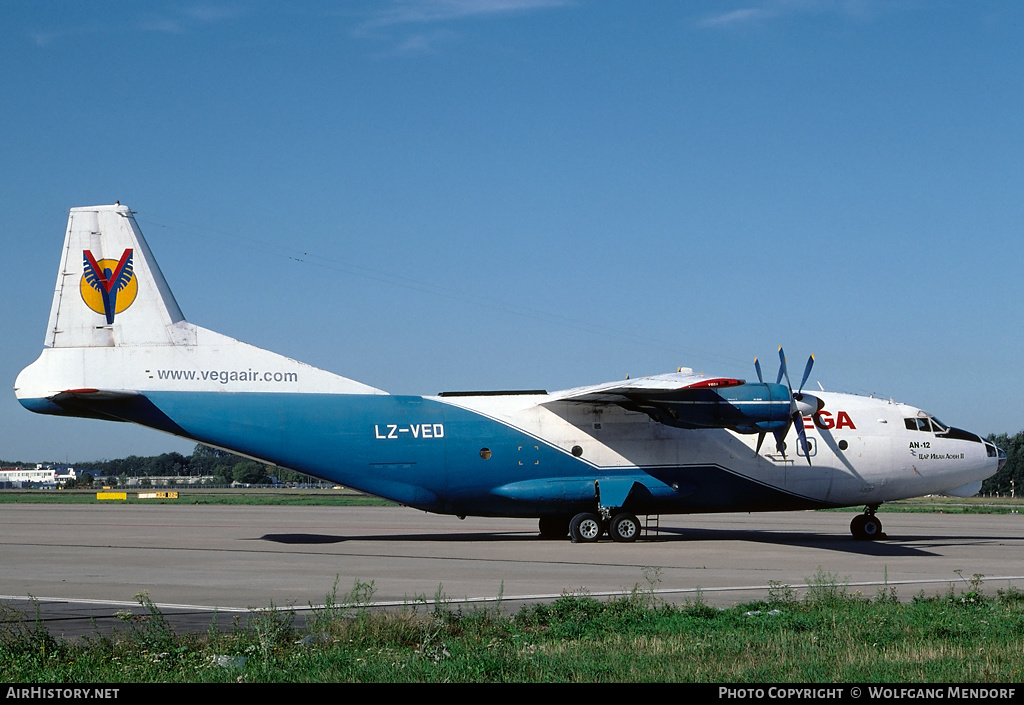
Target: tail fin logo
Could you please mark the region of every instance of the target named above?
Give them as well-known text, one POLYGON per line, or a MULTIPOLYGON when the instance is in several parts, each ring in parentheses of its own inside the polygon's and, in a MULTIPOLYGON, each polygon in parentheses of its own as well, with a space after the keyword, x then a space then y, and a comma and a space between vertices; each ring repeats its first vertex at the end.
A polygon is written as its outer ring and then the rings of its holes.
POLYGON ((90 250, 83 250, 84 273, 80 285, 81 294, 84 302, 93 311, 105 316, 107 324, 112 324, 116 313, 120 313, 127 309, 135 300, 138 290, 138 283, 133 271, 132 260, 133 249, 129 248, 124 250, 120 260, 106 259, 96 260, 90 250))

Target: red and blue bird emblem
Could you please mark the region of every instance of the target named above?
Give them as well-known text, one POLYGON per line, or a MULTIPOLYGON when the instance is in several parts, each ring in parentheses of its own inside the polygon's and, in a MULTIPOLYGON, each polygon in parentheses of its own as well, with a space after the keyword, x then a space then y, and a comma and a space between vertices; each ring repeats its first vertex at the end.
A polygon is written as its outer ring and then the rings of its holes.
POLYGON ((129 248, 124 250, 120 260, 106 259, 96 260, 90 250, 83 250, 83 265, 84 271, 80 287, 83 299, 90 309, 105 316, 107 324, 113 324, 115 314, 124 311, 135 301, 138 285, 133 271, 132 258, 133 250, 129 248))

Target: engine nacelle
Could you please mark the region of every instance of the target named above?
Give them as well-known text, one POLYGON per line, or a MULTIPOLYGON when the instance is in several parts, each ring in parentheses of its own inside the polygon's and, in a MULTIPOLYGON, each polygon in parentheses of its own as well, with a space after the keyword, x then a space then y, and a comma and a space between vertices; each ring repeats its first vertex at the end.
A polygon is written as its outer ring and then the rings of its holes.
MULTIPOLYGON (((789 388, 784 385, 769 383, 750 383, 722 388, 688 388, 656 395, 647 394, 641 399, 637 399, 628 407, 647 413, 658 421, 675 427, 689 429, 725 428, 742 433, 758 433, 786 429, 791 422, 791 404, 789 388)), ((812 404, 813 414, 818 408, 819 401, 810 395, 803 395, 812 404)))

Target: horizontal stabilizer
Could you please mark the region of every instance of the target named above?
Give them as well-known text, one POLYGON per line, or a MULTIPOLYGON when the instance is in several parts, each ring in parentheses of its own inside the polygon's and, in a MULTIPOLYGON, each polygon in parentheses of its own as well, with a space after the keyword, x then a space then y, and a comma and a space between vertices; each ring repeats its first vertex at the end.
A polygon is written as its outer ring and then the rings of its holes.
POLYGON ((63 400, 74 399, 86 401, 107 401, 124 399, 134 397, 139 395, 138 391, 125 390, 105 390, 90 388, 83 388, 81 389, 75 389, 65 390, 50 398, 50 400, 58 403, 63 400))

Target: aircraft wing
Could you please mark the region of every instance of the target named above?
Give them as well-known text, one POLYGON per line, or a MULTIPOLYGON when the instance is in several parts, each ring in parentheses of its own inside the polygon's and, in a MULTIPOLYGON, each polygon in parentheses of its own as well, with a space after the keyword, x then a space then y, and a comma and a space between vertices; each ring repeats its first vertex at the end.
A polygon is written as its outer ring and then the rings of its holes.
POLYGON ((611 404, 634 403, 638 401, 670 398, 677 392, 687 390, 728 388, 744 384, 744 380, 718 377, 711 378, 688 371, 623 380, 588 386, 575 388, 553 393, 545 405, 560 402, 575 402, 597 404, 611 404))
POLYGON ((572 389, 554 393, 543 405, 551 408, 567 403, 598 405, 612 405, 647 414, 653 420, 670 426, 687 429, 725 428, 741 433, 760 433, 788 429, 791 423, 791 395, 786 385, 759 382, 751 384, 739 379, 698 375, 689 370, 674 373, 631 379, 572 389))

